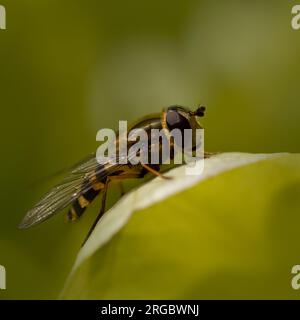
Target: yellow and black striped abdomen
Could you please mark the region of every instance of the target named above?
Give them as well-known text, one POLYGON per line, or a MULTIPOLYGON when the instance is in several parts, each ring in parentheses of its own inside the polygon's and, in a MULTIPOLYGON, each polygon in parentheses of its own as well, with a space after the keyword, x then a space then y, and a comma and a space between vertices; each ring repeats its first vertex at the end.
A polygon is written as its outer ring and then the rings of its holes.
POLYGON ((90 180, 89 184, 90 188, 86 191, 81 194, 73 203, 67 215, 68 222, 69 221, 74 221, 81 217, 81 216, 84 212, 89 204, 94 200, 103 188, 105 183, 99 182, 95 174, 90 180))
MULTIPOLYGON (((105 165, 100 165, 98 169, 87 182, 83 184, 82 188, 87 190, 80 195, 72 204, 72 206, 67 215, 68 221, 74 221, 81 217, 84 212, 88 206, 97 196, 104 188, 107 179, 112 182, 115 181, 119 181, 129 179, 143 178, 148 171, 141 165, 137 165, 133 166, 129 164, 125 165, 113 165, 107 164, 105 165)), ((159 171, 160 165, 149 165, 149 167, 159 171)))

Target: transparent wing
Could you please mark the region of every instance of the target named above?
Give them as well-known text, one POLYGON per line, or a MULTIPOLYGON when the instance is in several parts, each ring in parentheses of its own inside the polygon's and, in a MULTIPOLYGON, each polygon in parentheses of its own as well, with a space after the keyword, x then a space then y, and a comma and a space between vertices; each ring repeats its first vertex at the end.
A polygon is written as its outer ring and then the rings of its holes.
POLYGON ((81 162, 74 166, 64 179, 43 196, 41 200, 30 210, 27 213, 19 227, 22 228, 27 228, 37 224, 49 218, 69 205, 80 196, 92 188, 92 178, 96 175, 98 180, 99 180, 119 169, 120 165, 112 164, 108 162, 102 166, 97 162, 95 154, 93 154, 86 158, 81 162))

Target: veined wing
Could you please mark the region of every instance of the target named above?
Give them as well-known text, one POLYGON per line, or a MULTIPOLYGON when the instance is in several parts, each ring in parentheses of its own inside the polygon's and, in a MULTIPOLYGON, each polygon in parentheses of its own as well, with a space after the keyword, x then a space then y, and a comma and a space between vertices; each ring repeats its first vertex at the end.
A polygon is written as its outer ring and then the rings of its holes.
POLYGON ((121 165, 113 164, 108 162, 102 165, 98 163, 95 154, 93 154, 76 165, 62 181, 62 182, 53 187, 49 192, 45 194, 42 198, 33 208, 29 210, 19 226, 21 228, 27 228, 42 222, 51 217, 72 203, 73 201, 93 187, 93 179, 100 181, 110 174, 119 169, 121 165))

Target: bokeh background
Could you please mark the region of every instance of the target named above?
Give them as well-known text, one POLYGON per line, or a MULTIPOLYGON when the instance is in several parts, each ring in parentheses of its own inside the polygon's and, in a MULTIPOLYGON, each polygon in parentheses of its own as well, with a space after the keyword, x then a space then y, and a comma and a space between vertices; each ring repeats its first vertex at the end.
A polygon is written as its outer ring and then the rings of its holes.
POLYGON ((31 230, 21 231, 16 228, 24 214, 53 183, 52 174, 68 167, 96 149, 95 133, 102 127, 116 128, 119 120, 133 120, 148 113, 156 112, 171 104, 194 106, 201 103, 207 106, 207 114, 203 122, 206 129, 206 149, 210 151, 280 152, 299 152, 300 125, 299 118, 300 32, 291 28, 291 10, 296 1, 234 1, 166 0, 162 1, 36 0, 1 0, 7 11, 7 31, 0 30, 1 184, 0 236, 0 263, 7 269, 7 291, 0 291, 0 299, 56 298, 73 263, 83 238, 97 212, 99 199, 80 222, 72 226, 65 224, 62 214, 31 230))

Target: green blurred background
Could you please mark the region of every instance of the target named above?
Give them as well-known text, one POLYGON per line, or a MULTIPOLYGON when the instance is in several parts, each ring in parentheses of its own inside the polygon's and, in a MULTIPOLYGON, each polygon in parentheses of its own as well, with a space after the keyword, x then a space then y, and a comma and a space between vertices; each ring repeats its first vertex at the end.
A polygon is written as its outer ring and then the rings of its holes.
POLYGON ((0 291, 0 298, 56 298, 73 263, 81 242, 96 214, 99 201, 89 210, 80 223, 68 226, 61 215, 31 230, 21 231, 16 228, 24 214, 53 183, 52 179, 43 179, 61 169, 66 168, 96 149, 95 133, 102 127, 116 128, 119 120, 133 120, 148 113, 156 112, 171 104, 194 106, 201 103, 207 106, 207 114, 203 122, 206 129, 206 149, 212 151, 278 152, 282 151, 299 152, 300 127, 299 122, 300 31, 291 29, 291 8, 297 1, 232 1, 166 0, 162 1, 36 0, 0 0, 7 10, 7 30, 0 32, 1 167, 0 262, 7 269, 7 291, 0 291))

